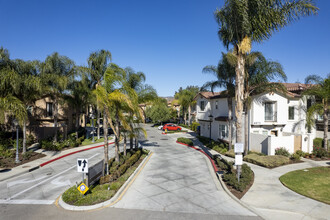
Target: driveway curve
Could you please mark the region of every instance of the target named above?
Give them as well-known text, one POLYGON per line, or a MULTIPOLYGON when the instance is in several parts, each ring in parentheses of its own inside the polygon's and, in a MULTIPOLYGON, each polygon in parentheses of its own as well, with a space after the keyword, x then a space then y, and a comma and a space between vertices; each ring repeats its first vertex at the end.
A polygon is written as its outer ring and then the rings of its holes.
POLYGON ((233 216, 259 219, 255 214, 238 203, 234 200, 221 188, 217 187, 214 178, 211 173, 206 157, 199 152, 192 149, 176 143, 176 138, 180 136, 188 136, 180 134, 163 135, 155 128, 146 125, 146 129, 148 134, 148 139, 141 142, 144 148, 152 150, 154 153, 147 164, 121 200, 112 207, 118 208, 147 210, 158 211, 175 212, 209 214, 216 214, 226 216, 233 216))

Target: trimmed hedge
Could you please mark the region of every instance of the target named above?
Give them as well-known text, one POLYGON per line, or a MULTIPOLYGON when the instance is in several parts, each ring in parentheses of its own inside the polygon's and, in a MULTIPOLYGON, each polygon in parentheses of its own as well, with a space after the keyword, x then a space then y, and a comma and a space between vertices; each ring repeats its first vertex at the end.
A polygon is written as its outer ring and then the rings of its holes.
POLYGON ((182 137, 178 137, 180 138, 177 138, 177 142, 178 142, 186 144, 190 146, 194 146, 193 141, 190 139, 182 137))
POLYGON ((252 163, 258 165, 268 168, 272 168, 284 165, 289 163, 290 162, 290 158, 281 155, 267 156, 260 156, 256 154, 250 154, 244 157, 244 161, 252 163))

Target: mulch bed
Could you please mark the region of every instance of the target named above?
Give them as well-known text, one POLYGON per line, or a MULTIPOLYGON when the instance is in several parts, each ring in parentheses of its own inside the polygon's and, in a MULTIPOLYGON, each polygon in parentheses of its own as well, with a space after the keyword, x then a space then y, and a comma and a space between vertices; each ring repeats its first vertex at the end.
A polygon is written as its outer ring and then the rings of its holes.
POLYGON ((321 161, 330 160, 330 158, 322 157, 324 158, 315 157, 311 157, 313 158, 309 157, 304 159, 308 159, 316 161, 321 161))
POLYGON ((225 183, 227 188, 233 195, 239 199, 241 199, 245 194, 252 186, 254 182, 254 172, 253 174, 253 178, 251 182, 246 188, 243 192, 237 190, 231 186, 227 185, 225 181, 225 183))
POLYGON ((22 153, 19 153, 19 157, 20 163, 16 164, 15 161, 15 157, 7 158, 1 158, 0 156, 0 169, 5 168, 3 169, 8 169, 24 164, 35 160, 43 157, 47 155, 45 155, 40 153, 32 152, 31 151, 29 158, 27 158, 23 159, 22 153))

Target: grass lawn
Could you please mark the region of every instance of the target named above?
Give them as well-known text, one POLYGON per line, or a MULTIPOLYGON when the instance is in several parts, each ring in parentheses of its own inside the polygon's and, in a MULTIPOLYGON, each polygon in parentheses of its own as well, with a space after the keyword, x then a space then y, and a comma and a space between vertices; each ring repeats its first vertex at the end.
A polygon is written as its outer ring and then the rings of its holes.
POLYGON ((330 189, 329 185, 330 181, 330 166, 326 167, 319 167, 300 170, 290 172, 280 177, 280 181, 286 186, 292 190, 298 193, 311 198, 325 203, 330 205, 330 189))

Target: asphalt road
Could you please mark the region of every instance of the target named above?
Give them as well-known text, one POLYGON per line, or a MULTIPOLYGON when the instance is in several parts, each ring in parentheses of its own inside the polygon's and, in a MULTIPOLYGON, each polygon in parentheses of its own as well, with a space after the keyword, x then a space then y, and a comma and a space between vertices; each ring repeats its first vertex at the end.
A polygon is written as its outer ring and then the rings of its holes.
MULTIPOLYGON (((261 219, 234 201, 222 191, 217 188, 208 168, 204 156, 198 152, 175 143, 177 135, 162 135, 160 131, 147 125, 148 140, 140 140, 144 148, 150 148, 154 153, 147 165, 124 196, 122 200, 113 207, 93 211, 83 212, 68 211, 56 206, 54 202, 66 189, 82 179, 82 174, 77 172, 76 162, 78 158, 88 158, 90 165, 95 164, 103 158, 103 148, 94 149, 69 156, 54 162, 34 171, 0 183, 0 219, 104 219, 108 218, 115 219, 261 219)), ((110 148, 110 155, 113 155, 113 144, 110 148)))

